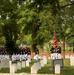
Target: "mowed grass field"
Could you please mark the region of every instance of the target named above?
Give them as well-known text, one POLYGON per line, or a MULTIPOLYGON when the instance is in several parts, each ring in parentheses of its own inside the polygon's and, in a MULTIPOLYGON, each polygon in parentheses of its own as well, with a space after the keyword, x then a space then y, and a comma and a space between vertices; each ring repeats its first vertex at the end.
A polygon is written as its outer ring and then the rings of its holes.
MULTIPOLYGON (((70 66, 70 60, 68 59, 63 59, 64 61, 64 67, 61 71, 61 74, 59 75, 74 75, 74 66, 70 66)), ((48 60, 48 63, 43 67, 39 70, 38 71, 37 73, 40 74, 55 74, 55 71, 54 70, 50 70, 52 62, 51 64, 51 60, 48 60)), ((40 61, 32 60, 32 62, 31 62, 29 67, 22 68, 21 70, 17 70, 16 73, 19 73, 24 72, 30 74, 31 72, 31 67, 35 62, 39 62, 40 61)), ((2 68, 0 71, 0 73, 9 73, 9 68, 2 68)), ((16 63, 16 62, 15 61, 15 63, 16 63)))
MULTIPOLYGON (((64 67, 61 71, 60 75, 74 75, 74 67, 72 66, 70 66, 70 60, 68 59, 64 59, 64 67)), ((55 74, 55 71, 53 70, 48 69, 51 68, 51 64, 52 64, 50 60, 48 60, 48 64, 47 64, 42 68, 40 68, 42 69, 37 72, 40 74, 55 74)))

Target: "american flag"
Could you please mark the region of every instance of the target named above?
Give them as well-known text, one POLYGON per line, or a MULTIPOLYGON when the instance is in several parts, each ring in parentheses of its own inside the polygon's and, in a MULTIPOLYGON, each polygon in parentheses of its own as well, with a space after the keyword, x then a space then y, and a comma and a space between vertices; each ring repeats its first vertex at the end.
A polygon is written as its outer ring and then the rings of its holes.
POLYGON ((53 37, 53 47, 56 48, 57 44, 56 36, 56 32, 54 30, 53 37))

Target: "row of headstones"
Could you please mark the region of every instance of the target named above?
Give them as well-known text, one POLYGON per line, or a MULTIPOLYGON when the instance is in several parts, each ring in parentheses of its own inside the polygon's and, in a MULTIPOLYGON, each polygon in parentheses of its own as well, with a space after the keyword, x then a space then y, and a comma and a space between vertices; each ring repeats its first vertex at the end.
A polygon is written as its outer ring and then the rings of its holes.
MULTIPOLYGON (((47 65, 47 59, 45 58, 39 61, 40 62, 34 63, 34 64, 31 68, 31 74, 36 74, 39 69, 41 69, 42 66, 43 68, 46 63, 47 65)), ((10 62, 9 60, 10 72, 12 74, 16 73, 15 72, 15 71, 20 70, 20 69, 25 67, 24 63, 25 65, 25 61, 22 61, 22 64, 21 62, 17 62, 17 64, 12 64, 11 60, 10 62)), ((55 74, 60 74, 60 66, 61 65, 57 64, 55 66, 55 74)), ((26 66, 29 66, 29 62, 27 60, 26 62, 26 66)), ((20 75, 22 75, 21 73, 20 75)))
MULTIPOLYGON (((12 64, 11 60, 8 65, 8 60, 3 60, 0 62, 0 70, 1 68, 10 67, 10 73, 15 73, 15 71, 17 71, 17 70, 21 70, 21 68, 25 68, 26 66, 29 66, 29 61, 16 62, 18 63, 12 64), (9 65, 9 66, 8 66, 9 65)), ((34 63, 34 65, 31 67, 31 74, 37 73, 38 70, 41 69, 41 67, 44 67, 45 64, 47 64, 47 58, 44 56, 42 59, 43 59, 36 63, 34 63)), ((55 73, 60 73, 60 65, 58 64, 55 65, 55 73)), ((70 64, 71 66, 74 66, 74 56, 72 56, 70 57, 70 64)))
MULTIPOLYGON (((43 60, 38 61, 40 62, 34 63, 34 64, 31 68, 31 74, 37 74, 38 70, 42 68, 42 66, 43 68, 46 63, 47 65, 47 58, 45 56, 41 59, 43 60)), ((55 74, 60 74, 60 64, 56 64, 55 67, 55 74)))
POLYGON ((74 55, 65 55, 65 59, 70 59, 70 65, 73 66, 74 66, 74 55))
POLYGON ((65 59, 69 59, 74 55, 68 55, 70 54, 66 55, 65 54, 65 59))
MULTIPOLYGON (((60 64, 56 64, 55 67, 55 74, 60 74, 61 69, 60 64)), ((71 57, 70 60, 70 65, 73 66, 74 66, 74 57, 71 57)))
MULTIPOLYGON (((45 64, 47 64, 47 59, 46 58, 42 58, 44 59, 39 62, 35 63, 34 64, 31 68, 31 74, 37 73, 38 70, 42 68, 40 67, 44 67, 45 64)), ((60 64, 56 64, 55 67, 55 74, 60 74, 60 70, 61 72, 60 68, 60 64)), ((74 57, 72 55, 70 58, 70 65, 73 66, 74 66, 74 57)))
MULTIPOLYGON (((74 55, 65 55, 65 59, 70 59, 70 66, 74 66, 74 55)), ((49 57, 49 59, 50 59, 50 58, 49 57)))
POLYGON ((10 73, 14 73, 18 70, 22 70, 20 69, 27 67, 25 66, 29 66, 29 61, 27 61, 17 62, 17 65, 16 63, 14 64, 11 63, 11 61, 9 62, 10 68, 10 73))
MULTIPOLYGON (((56 64, 55 67, 55 74, 60 74, 61 69, 60 68, 60 64, 56 64)), ((70 66, 74 66, 74 56, 72 54, 70 57, 68 56, 70 60, 70 66)))
POLYGON ((47 59, 45 55, 42 59, 43 60, 41 60, 38 62, 33 64, 33 66, 31 68, 31 74, 37 74, 38 70, 42 68, 42 66, 43 68, 46 63, 47 65, 47 59))
POLYGON ((17 62, 17 65, 15 62, 13 65, 11 61, 9 61, 10 71, 10 73, 14 73, 18 70, 22 70, 21 69, 26 67, 29 66, 29 61, 27 61, 17 62))
MULTIPOLYGON (((29 61, 23 61, 19 62, 19 60, 17 63, 13 63, 12 65, 12 61, 10 61, 6 59, 2 60, 1 59, 0 65, 0 69, 3 68, 10 68, 10 73, 14 73, 18 70, 22 70, 20 69, 27 67, 25 66, 29 66, 29 61)), ((47 63, 47 59, 45 55, 40 62, 41 64, 36 63, 40 66, 40 64, 42 68, 43 67, 45 63, 46 65, 47 63)), ((38 67, 37 65, 36 69, 38 67)))
MULTIPOLYGON (((17 70, 21 70, 21 68, 26 68, 24 67, 29 66, 29 61, 25 61, 19 62, 12 64, 12 61, 6 60, 2 60, 0 64, 0 70, 1 68, 10 67, 10 72, 11 74, 16 72, 17 70)), ((46 63, 47 65, 47 58, 45 56, 41 59, 43 60, 38 61, 40 62, 34 63, 34 64, 31 68, 31 74, 36 74, 39 69, 41 69, 42 66, 43 68, 46 63)), ((60 67, 59 66, 55 66, 55 73, 60 73, 60 67), (57 69, 58 67, 58 71, 57 69)))
MULTIPOLYGON (((37 65, 35 66, 42 66, 40 67, 38 68, 41 69, 41 67, 44 67, 45 64, 47 64, 47 58, 45 57, 42 58, 44 59, 39 62, 35 64, 37 65), (38 65, 39 64, 41 65, 38 65)), ((55 67, 55 74, 60 74, 60 69, 61 71, 60 67, 60 64, 56 64, 55 67)))
MULTIPOLYGON (((73 56, 74 56, 74 55, 69 55, 70 54, 66 55, 65 54, 65 59, 69 59, 73 56)), ((47 58, 50 59, 54 59, 56 56, 54 52, 54 57, 53 57, 52 53, 50 57, 47 58)), ((58 56, 59 58, 55 58, 57 59, 60 59, 64 57, 60 55, 58 56)))
POLYGON ((27 67, 25 66, 29 66, 29 61, 20 61, 22 62, 18 61, 17 63, 12 63, 12 61, 6 60, 2 60, 0 63, 0 71, 2 67, 3 68, 10 68, 10 73, 14 73, 18 70, 22 70, 20 69, 27 67))
MULTIPOLYGON (((74 66, 74 55, 68 56, 67 54, 66 58, 70 59, 70 66, 74 66)), ((55 67, 55 74, 60 74, 61 69, 60 68, 60 64, 56 64, 55 67)))

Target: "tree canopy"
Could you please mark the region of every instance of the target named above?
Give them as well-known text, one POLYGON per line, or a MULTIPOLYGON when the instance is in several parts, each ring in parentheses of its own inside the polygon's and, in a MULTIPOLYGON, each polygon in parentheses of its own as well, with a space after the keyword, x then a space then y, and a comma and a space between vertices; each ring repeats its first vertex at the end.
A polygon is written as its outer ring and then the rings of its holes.
POLYGON ((74 5, 74 0, 0 0, 0 39, 2 39, 2 41, 5 45, 8 51, 12 50, 11 51, 13 52, 16 48, 17 51, 17 44, 22 43, 20 42, 24 41, 28 44, 31 44, 34 51, 37 45, 42 45, 46 42, 50 42, 51 38, 52 40, 54 29, 56 32, 56 36, 58 41, 62 40, 64 43, 64 48, 65 46, 65 42, 69 43, 74 44, 74 39, 73 41, 74 35, 74 13, 73 9, 74 5))

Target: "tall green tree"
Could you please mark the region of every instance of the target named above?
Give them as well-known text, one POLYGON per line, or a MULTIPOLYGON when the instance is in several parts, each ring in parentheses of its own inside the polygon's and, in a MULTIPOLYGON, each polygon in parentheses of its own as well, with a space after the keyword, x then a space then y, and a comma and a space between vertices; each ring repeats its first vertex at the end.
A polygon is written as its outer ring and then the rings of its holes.
POLYGON ((17 23, 17 14, 16 10, 18 9, 17 4, 18 4, 18 0, 0 0, 0 10, 1 20, 2 20, 0 24, 2 27, 2 33, 5 38, 5 45, 6 49, 10 55, 11 54, 14 52, 17 52, 18 48, 16 42, 18 38, 19 32, 20 34, 20 29, 17 23))
POLYGON ((72 45, 70 46, 73 46, 73 52, 74 50, 74 10, 73 12, 74 8, 73 9, 74 5, 74 0, 71 0, 69 4, 71 5, 69 5, 67 11, 68 9, 68 14, 67 12, 68 16, 67 22, 68 26, 68 31, 69 33, 67 38, 67 42, 72 45))
POLYGON ((67 41, 66 37, 67 39, 71 32, 72 34, 73 32, 74 31, 70 32, 70 29, 73 29, 69 27, 72 26, 73 27, 70 23, 69 25, 69 21, 71 22, 70 18, 69 20, 70 17, 71 14, 72 16, 73 12, 68 12, 72 9, 69 9, 69 7, 72 7, 74 3, 74 1, 66 0, 65 1, 63 0, 58 1, 60 0, 54 0, 51 2, 52 14, 54 16, 55 20, 53 20, 53 22, 55 25, 54 24, 54 29, 55 29, 57 33, 57 37, 60 37, 57 39, 61 39, 63 42, 63 51, 65 54, 65 42, 67 41), (70 13, 70 14, 69 15, 69 13, 70 13))
POLYGON ((23 4, 19 10, 21 11, 19 15, 21 16, 21 17, 18 22, 20 24, 24 25, 24 29, 23 29, 25 34, 32 34, 31 38, 32 36, 32 43, 33 51, 34 51, 37 45, 43 43, 45 41, 49 41, 47 39, 51 37, 48 35, 50 35, 50 31, 49 30, 51 26, 50 24, 51 22, 50 18, 51 20, 51 11, 50 13, 51 10, 49 4, 49 3, 51 0, 50 1, 46 0, 47 1, 43 0, 38 1, 40 0, 32 0, 34 1, 30 0, 31 1, 26 0, 25 3, 26 4, 23 4))

